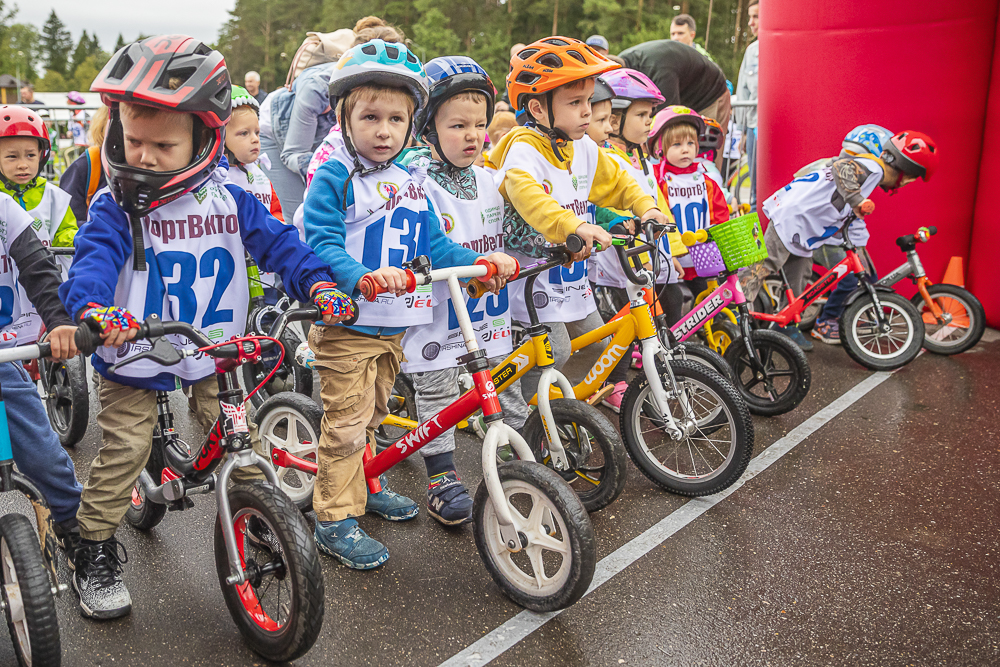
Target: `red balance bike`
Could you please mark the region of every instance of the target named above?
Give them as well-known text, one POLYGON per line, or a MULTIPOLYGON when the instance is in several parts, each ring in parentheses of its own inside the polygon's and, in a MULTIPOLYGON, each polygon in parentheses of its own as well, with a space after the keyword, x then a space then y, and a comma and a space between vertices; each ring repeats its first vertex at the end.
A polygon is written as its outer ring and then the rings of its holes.
POLYGON ((845 308, 839 319, 841 341, 849 356, 863 366, 876 371, 892 370, 906 365, 918 355, 924 340, 924 324, 920 314, 910 302, 885 285, 873 282, 866 271, 849 236, 849 226, 858 219, 853 211, 847 218, 841 230, 846 257, 827 272, 797 297, 792 294, 786 275, 781 271, 787 298, 787 305, 774 314, 751 312, 755 319, 784 326, 799 322, 803 311, 823 295, 834 290, 839 282, 850 273, 859 279, 859 287, 848 298, 845 308))
MULTIPOLYGON (((439 280, 447 282, 468 353, 460 358, 473 378, 474 387, 438 414, 422 423, 374 457, 366 449, 364 469, 370 491, 380 492, 379 476, 447 430, 481 410, 488 427, 482 450, 483 480, 474 497, 473 528, 476 546, 491 577, 506 595, 522 607, 539 612, 562 610, 577 601, 590 585, 596 567, 596 543, 587 510, 572 489, 557 472, 537 462, 525 440, 512 428, 505 424, 485 351, 479 347, 459 280, 474 278, 487 280, 495 274, 495 266, 481 259, 478 265, 431 270, 429 259, 422 255, 406 265, 409 292, 439 280), (520 460, 498 464, 497 449, 510 445, 520 460)), ((316 475, 318 464, 295 456, 275 445, 271 451, 274 464, 316 475)), ((383 290, 372 280, 365 280, 358 286, 367 300, 374 301, 383 290)), ((551 265, 543 263, 520 271, 520 276, 528 277, 549 269, 551 265)))

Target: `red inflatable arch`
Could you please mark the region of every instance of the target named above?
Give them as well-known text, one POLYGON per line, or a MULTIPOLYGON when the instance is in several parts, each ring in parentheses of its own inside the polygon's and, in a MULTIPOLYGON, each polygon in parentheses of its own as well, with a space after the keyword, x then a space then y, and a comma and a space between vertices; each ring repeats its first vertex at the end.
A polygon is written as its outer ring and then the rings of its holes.
POLYGON ((760 40, 758 198, 762 200, 787 183, 798 168, 816 159, 837 154, 843 136, 856 125, 875 122, 897 132, 906 129, 923 130, 936 140, 942 159, 932 182, 912 184, 890 199, 878 189, 873 197, 878 208, 868 221, 873 236, 869 248, 880 270, 886 272, 903 261, 893 239, 921 226, 936 225, 940 233, 920 251, 930 278, 939 282, 950 257, 959 255, 966 260, 966 284, 983 300, 991 325, 1000 325, 1000 188, 1000 156, 983 155, 984 129, 988 147, 1000 143, 1000 64, 998 0, 967 0, 959 4, 927 0, 870 0, 866 2, 823 2, 819 0, 762 0, 760 40))

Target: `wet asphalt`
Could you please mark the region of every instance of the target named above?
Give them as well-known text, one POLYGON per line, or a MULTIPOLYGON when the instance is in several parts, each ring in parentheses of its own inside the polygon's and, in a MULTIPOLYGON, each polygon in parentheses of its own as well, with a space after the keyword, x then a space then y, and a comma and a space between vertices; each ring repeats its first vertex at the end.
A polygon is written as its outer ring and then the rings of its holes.
MULTIPOLYGON (((1000 333, 988 331, 983 343, 956 358, 922 355, 816 431, 761 474, 491 663, 498 666, 696 665, 1000 665, 1000 571, 996 538, 1000 520, 1000 333)), ((521 612, 491 581, 477 554, 470 525, 446 531, 423 511, 413 522, 388 524, 371 515, 361 520, 362 527, 389 547, 391 558, 380 570, 356 573, 323 556, 326 620, 316 646, 295 665, 437 665, 521 612)), ((97 623, 80 617, 75 594, 69 589, 57 600, 64 665, 270 665, 246 647, 227 611, 219 587, 213 557, 214 497, 196 496, 194 509, 171 513, 148 535, 124 525, 117 531, 130 556, 123 575, 134 600, 128 619, 97 623)), ((688 502, 655 488, 630 462, 627 489, 613 505, 591 516, 601 559, 688 502)), ((813 373, 812 392, 797 410, 776 418, 754 418, 757 454, 871 374, 836 347, 819 344, 809 356, 813 373)), ((390 471, 391 487, 425 504, 426 472, 418 455, 390 471)), ((474 489, 480 481, 478 440, 460 433, 456 459, 466 484, 474 489)), ((80 480, 85 480, 97 448, 96 395, 91 393, 91 428, 72 453, 80 480)), ((171 400, 182 436, 194 443, 203 437, 178 393, 171 400)), ((29 511, 24 500, 7 493, 0 501, 0 511, 29 511)), ((0 665, 15 664, 10 641, 0 637, 0 665)))

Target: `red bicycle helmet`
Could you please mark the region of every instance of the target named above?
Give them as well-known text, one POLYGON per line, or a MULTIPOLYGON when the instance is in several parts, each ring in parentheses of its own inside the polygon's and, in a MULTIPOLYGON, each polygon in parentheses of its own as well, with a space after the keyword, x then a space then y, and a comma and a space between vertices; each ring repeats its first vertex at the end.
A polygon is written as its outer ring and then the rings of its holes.
POLYGON ((704 127, 699 134, 699 156, 704 155, 709 155, 713 161, 718 151, 721 150, 725 142, 725 132, 717 121, 703 115, 704 127))
POLYGON ((921 178, 925 181, 929 181, 938 165, 939 157, 935 143, 928 135, 917 131, 904 131, 895 135, 886 145, 882 154, 883 161, 908 176, 921 178))
MULTIPOLYGON (((38 177, 47 163, 51 152, 51 145, 44 122, 38 114, 26 107, 11 105, 2 105, 0 109, 0 137, 30 137, 38 140, 40 152, 37 171, 34 178, 38 177)), ((22 190, 21 186, 11 183, 0 171, 0 179, 9 190, 22 190)), ((22 189, 27 190, 34 185, 34 179, 22 189)))
POLYGON ((190 37, 179 35, 155 36, 126 46, 110 59, 91 86, 91 91, 98 92, 110 112, 107 134, 102 150, 102 160, 109 187, 115 201, 135 220, 199 187, 218 166, 224 151, 224 128, 231 116, 231 83, 229 73, 221 53, 190 37), (194 114, 195 150, 201 142, 202 128, 213 130, 209 144, 199 151, 188 166, 171 172, 156 172, 130 166, 126 162, 119 104, 124 102, 175 112, 194 114), (171 88, 170 79, 179 79, 181 83, 171 88))

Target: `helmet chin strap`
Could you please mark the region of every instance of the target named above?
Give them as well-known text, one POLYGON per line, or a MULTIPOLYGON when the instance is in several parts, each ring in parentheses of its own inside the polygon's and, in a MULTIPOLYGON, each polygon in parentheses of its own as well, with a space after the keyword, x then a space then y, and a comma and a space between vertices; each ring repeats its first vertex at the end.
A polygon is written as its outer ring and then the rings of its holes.
POLYGON ((548 127, 542 125, 537 122, 529 110, 528 115, 529 119, 525 124, 526 127, 533 127, 545 135, 550 139, 551 146, 558 161, 562 162, 566 160, 559 147, 560 143, 563 145, 570 141, 570 137, 562 130, 555 127, 555 121, 552 101, 553 99, 551 90, 545 94, 547 103, 548 127))
MULTIPOLYGON (((344 190, 342 194, 342 199, 346 201, 347 193, 347 189, 351 180, 355 175, 364 176, 382 171, 390 167, 403 151, 406 147, 405 142, 402 148, 390 159, 373 167, 364 167, 348 133, 349 127, 346 117, 342 127, 342 136, 345 144, 345 148, 352 157, 354 166, 344 184, 344 190)), ((407 131, 405 136, 408 137, 412 134, 413 120, 411 113, 407 131)))
POLYGON ((645 153, 642 148, 643 145, 634 143, 625 138, 624 133, 624 127, 630 107, 624 109, 619 126, 619 133, 610 135, 622 141, 625 145, 626 153, 630 154, 635 153, 637 157, 645 175, 649 176, 649 169, 645 153))
POLYGON ((29 190, 36 186, 37 182, 38 176, 33 177, 29 182, 22 186, 19 185, 10 180, 0 172, 0 178, 5 188, 11 191, 19 198, 23 198, 23 195, 29 190))

